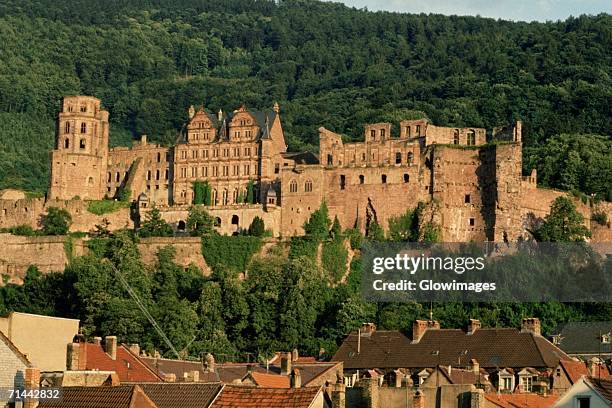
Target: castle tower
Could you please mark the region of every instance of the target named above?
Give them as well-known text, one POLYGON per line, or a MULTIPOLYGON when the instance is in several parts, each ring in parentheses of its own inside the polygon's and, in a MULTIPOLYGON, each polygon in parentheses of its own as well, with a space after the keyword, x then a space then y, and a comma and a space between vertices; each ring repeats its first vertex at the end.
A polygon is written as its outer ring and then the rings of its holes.
POLYGON ((87 96, 72 96, 64 98, 61 112, 59 114, 55 149, 51 152, 51 174, 48 199, 71 199, 77 196, 83 199, 95 200, 103 198, 105 194, 108 154, 109 132, 108 112, 101 109, 99 99, 87 96))

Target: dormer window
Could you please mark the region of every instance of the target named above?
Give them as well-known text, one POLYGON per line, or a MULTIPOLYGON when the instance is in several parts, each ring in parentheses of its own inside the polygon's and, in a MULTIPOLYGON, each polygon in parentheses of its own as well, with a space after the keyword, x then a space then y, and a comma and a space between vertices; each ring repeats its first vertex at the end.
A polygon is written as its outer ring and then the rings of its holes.
POLYGON ((601 337, 601 343, 604 344, 611 344, 611 337, 612 337, 610 333, 606 334, 603 334, 601 337))

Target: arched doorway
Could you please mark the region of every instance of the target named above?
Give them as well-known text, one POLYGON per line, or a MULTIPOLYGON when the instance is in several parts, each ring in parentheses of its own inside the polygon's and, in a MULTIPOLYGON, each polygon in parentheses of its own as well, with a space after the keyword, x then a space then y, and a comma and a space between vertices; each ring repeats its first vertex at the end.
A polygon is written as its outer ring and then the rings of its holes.
POLYGON ((185 221, 181 220, 178 222, 177 229, 180 231, 185 231, 186 229, 186 225, 185 221))

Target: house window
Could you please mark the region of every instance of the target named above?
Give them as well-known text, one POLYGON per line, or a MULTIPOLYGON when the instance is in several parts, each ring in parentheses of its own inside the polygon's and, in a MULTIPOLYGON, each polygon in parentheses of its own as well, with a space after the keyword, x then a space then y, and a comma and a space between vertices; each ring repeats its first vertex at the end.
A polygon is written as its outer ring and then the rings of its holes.
POLYGON ((513 378, 508 376, 506 377, 502 377, 500 380, 500 390, 505 390, 512 391, 513 387, 513 378))
POLYGON ((466 194, 464 198, 464 203, 469 203, 471 202, 471 198, 470 194, 466 194))
POLYGON ((359 175, 359 184, 364 184, 364 175, 359 175))
POLYGON ((521 385, 522 391, 527 392, 531 392, 533 387, 533 377, 529 376, 523 376, 525 377, 521 377, 521 385))
POLYGON ((470 131, 467 135, 467 145, 475 145, 475 133, 474 131, 470 131))
POLYGON ((384 184, 388 183, 387 182, 387 175, 383 174, 381 177, 381 182, 384 184))
POLYGON ((297 182, 295 180, 291 180, 290 185, 290 192, 293 193, 297 192, 297 182))
POLYGON ((469 220, 469 224, 470 226, 474 226, 475 224, 475 220, 474 218, 470 218, 469 220))
POLYGON ((395 161, 396 164, 401 164, 402 159, 402 155, 401 152, 396 152, 396 156, 395 161))
POLYGON ((312 182, 311 180, 307 180, 305 183, 305 192, 312 192, 312 182))
POLYGON ((458 145, 459 143, 459 131, 457 130, 454 131, 453 140, 453 144, 458 145))
POLYGON ((577 408, 589 408, 591 407, 590 402, 590 397, 578 397, 577 400, 577 408))
POLYGON ((86 133, 87 129, 87 126, 85 122, 82 122, 81 125, 81 133, 86 133))
POLYGON ((344 175, 340 175, 340 189, 343 190, 345 189, 346 181, 346 176, 344 175))
POLYGON ((403 178, 404 183, 409 183, 409 174, 405 174, 404 173, 403 178))
POLYGON ((65 132, 66 134, 70 133, 70 129, 71 127, 69 122, 66 122, 65 125, 65 132))

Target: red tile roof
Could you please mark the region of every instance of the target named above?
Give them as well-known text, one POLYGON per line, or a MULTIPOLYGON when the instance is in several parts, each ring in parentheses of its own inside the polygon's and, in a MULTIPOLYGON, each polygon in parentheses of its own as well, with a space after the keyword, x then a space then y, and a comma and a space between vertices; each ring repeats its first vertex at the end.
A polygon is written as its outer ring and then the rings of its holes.
POLYGON ((193 408, 208 408, 212 402, 217 396, 222 388, 222 384, 218 383, 152 383, 140 383, 139 385, 148 397, 156 404, 158 408, 182 408, 186 407, 193 408))
MULTIPOLYGON (((580 361, 568 360, 563 360, 559 362, 561 366, 566 373, 572 384, 576 383, 581 377, 590 375, 589 371, 587 367, 586 363, 580 361)), ((594 377, 606 378, 610 377, 610 374, 605 366, 601 365, 597 367, 599 370, 599 374, 594 377)))
POLYGON ((148 381, 157 382, 163 379, 159 376, 123 345, 118 345, 116 359, 114 360, 105 352, 101 345, 89 343, 82 343, 86 348, 86 370, 115 371, 121 382, 132 381, 148 381))
POLYGON ((589 377, 587 380, 593 387, 604 399, 610 403, 612 403, 612 379, 602 379, 593 377, 589 377))
POLYGON ((317 396, 322 392, 320 387, 312 387, 281 389, 273 389, 226 385, 211 406, 211 408, 267 408, 271 407, 278 408, 309 408, 317 396))
POLYGON ((260 387, 267 388, 290 388, 290 380, 288 376, 284 376, 276 374, 268 374, 256 372, 252 372, 251 376, 256 385, 260 387))
POLYGON ((545 397, 537 394, 503 394, 491 393, 485 395, 485 398, 496 406, 503 408, 550 408, 560 396, 554 395, 550 395, 545 397))

